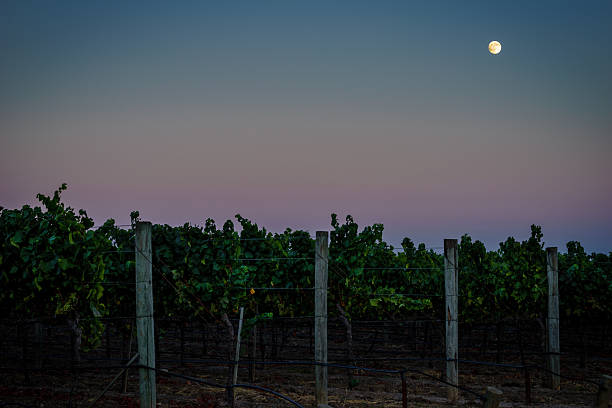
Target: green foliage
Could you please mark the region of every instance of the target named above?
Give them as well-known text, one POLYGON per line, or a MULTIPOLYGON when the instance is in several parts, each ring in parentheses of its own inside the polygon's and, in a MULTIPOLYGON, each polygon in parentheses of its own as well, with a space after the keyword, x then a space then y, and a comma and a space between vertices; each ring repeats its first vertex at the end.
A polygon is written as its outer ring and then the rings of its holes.
POLYGON ((584 249, 579 242, 572 241, 567 243, 567 254, 561 254, 559 258, 559 283, 561 310, 567 318, 581 319, 585 317, 592 318, 602 318, 609 317, 612 313, 612 258, 603 254, 595 254, 587 255, 584 249))
POLYGON ((204 228, 186 224, 176 228, 166 225, 153 225, 152 237, 154 272, 155 304, 156 312, 170 317, 178 315, 183 316, 192 314, 199 315, 206 313, 215 314, 235 310, 242 302, 231 295, 232 286, 248 281, 248 269, 239 265, 237 260, 241 252, 237 233, 231 221, 227 221, 219 230, 213 220, 207 219, 204 228))
POLYGON ((379 318, 388 317, 407 312, 422 312, 432 308, 433 304, 431 298, 420 296, 422 290, 427 290, 436 285, 435 281, 439 270, 439 257, 431 251, 426 251, 421 245, 417 251, 409 240, 404 240, 405 252, 399 256, 395 252, 382 238, 384 228, 382 224, 367 226, 360 232, 353 218, 349 214, 344 225, 339 224, 336 214, 332 214, 332 231, 330 237, 329 283, 331 300, 341 306, 350 318, 376 315, 379 318), (422 275, 421 269, 409 268, 427 268, 426 272, 422 275), (418 276, 422 276, 424 280, 414 279, 418 276))
POLYGON ((80 321, 88 340, 96 341, 101 325, 95 319, 106 312, 106 305, 101 302, 106 269, 103 253, 109 246, 109 241, 92 231, 93 222, 82 209, 77 213, 71 208, 64 205, 60 199, 61 193, 68 187, 64 183, 51 197, 40 194, 36 196, 45 208, 26 206, 13 210, 2 209, 0 215, 0 279, 3 289, 0 293, 0 306, 5 316, 13 318, 40 316, 63 315, 90 319, 80 321))
POLYGON ((498 320, 504 318, 535 318, 545 313, 545 299, 547 288, 546 255, 543 247, 541 227, 532 225, 530 238, 520 243, 511 237, 501 243, 498 252, 488 252, 480 241, 472 242, 469 236, 463 235, 459 249, 460 274, 459 278, 460 296, 460 312, 464 320, 482 320, 485 316, 492 320, 498 320))
POLYGON ((314 287, 314 242, 306 231, 294 231, 287 229, 283 234, 273 234, 258 226, 240 215, 235 216, 241 226, 240 243, 242 250, 242 264, 246 266, 251 280, 246 283, 245 289, 236 289, 233 296, 245 296, 246 304, 253 310, 257 309, 260 313, 265 311, 277 316, 290 316, 303 315, 305 310, 314 310, 312 291, 303 289, 308 289, 314 287), (269 288, 269 290, 259 289, 251 293, 250 288, 269 288))
POLYGON ((474 243, 469 235, 463 235, 459 245, 459 260, 460 264, 459 283, 460 296, 459 310, 463 321, 477 320, 484 316, 490 316, 494 321, 502 317, 502 311, 499 306, 501 294, 505 293, 504 284, 504 276, 493 268, 498 264, 500 258, 499 253, 487 252, 483 243, 477 240, 474 243))
MULTIPOLYGON (((105 242, 106 246, 103 256, 103 260, 105 267, 105 277, 104 281, 109 284, 104 285, 105 289, 101 300, 106 307, 115 316, 125 317, 133 315, 135 308, 135 304, 134 285, 133 285, 135 273, 135 260, 134 253, 135 243, 133 230, 125 230, 116 226, 114 219, 109 219, 99 228, 94 232, 100 241, 105 242)), ((123 329, 127 331, 131 328, 129 320, 125 320, 123 329)))
POLYGON ((314 258, 314 242, 306 232, 286 230, 283 234, 271 234, 238 214, 236 218, 242 228, 240 234, 235 230, 233 222, 228 220, 219 230, 213 220, 207 219, 203 228, 194 226, 171 227, 167 225, 153 225, 153 234, 155 306, 156 313, 168 316, 202 315, 218 317, 224 313, 236 313, 240 307, 245 307, 250 315, 269 313, 279 316, 294 316, 303 312, 303 308, 312 306, 312 293, 301 291, 276 291, 272 289, 300 289, 313 287, 313 263, 302 258, 314 258), (259 288, 271 288, 270 292, 259 288))
POLYGON ((492 266, 501 276, 496 290, 500 301, 496 305, 508 315, 517 315, 524 318, 535 317, 545 312, 545 296, 547 289, 546 255, 543 247, 541 227, 532 225, 530 238, 526 241, 519 243, 513 238, 508 238, 504 243, 500 243, 500 261, 492 266))
MULTIPOLYGON (((216 318, 237 313, 239 307, 246 307, 246 329, 259 320, 280 316, 313 315, 313 299, 315 242, 306 231, 286 230, 282 233, 272 233, 240 215, 235 215, 239 231, 230 219, 220 228, 209 218, 202 227, 186 224, 182 226, 152 225, 154 307, 156 316, 216 318)), ((26 206, 16 210, 0 209, 0 309, 6 318, 35 318, 62 315, 71 318, 79 316, 86 342, 92 344, 98 339, 101 328, 99 316, 133 316, 135 310, 134 277, 134 229, 120 229, 111 218, 95 231, 92 221, 83 210, 77 212, 61 203, 61 194, 66 188, 65 183, 52 196, 38 195, 43 208, 26 206)), ((332 213, 330 244, 328 296, 331 305, 339 305, 349 318, 392 318, 420 314, 441 316, 444 303, 443 256, 405 237, 400 248, 395 249, 383 240, 383 224, 376 224, 360 229, 352 216, 347 216, 343 225, 332 213)), ((546 310, 546 261, 541 227, 532 226, 530 238, 521 242, 509 237, 496 251, 487 251, 483 243, 464 234, 459 245, 460 314, 463 321, 540 317, 546 310)), ((559 255, 559 276, 561 312, 565 318, 596 319, 612 314, 612 254, 586 254, 579 242, 568 242, 566 254, 559 255)), ((139 212, 130 213, 133 227, 139 220, 139 212)))

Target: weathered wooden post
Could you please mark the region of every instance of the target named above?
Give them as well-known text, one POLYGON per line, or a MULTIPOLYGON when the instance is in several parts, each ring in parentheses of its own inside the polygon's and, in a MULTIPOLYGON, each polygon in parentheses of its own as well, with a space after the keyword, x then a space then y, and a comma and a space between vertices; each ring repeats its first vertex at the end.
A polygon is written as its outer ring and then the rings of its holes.
POLYGON ((484 408, 498 408, 499 404, 500 404, 503 393, 502 391, 494 387, 487 387, 484 404, 484 408))
POLYGON ((603 375, 600 383, 594 407, 599 408, 606 408, 609 406, 609 402, 612 398, 612 376, 603 375))
POLYGON ((558 256, 556 247, 549 247, 546 249, 547 259, 548 300, 547 335, 547 368, 550 372, 549 379, 549 386, 554 390, 560 389, 560 352, 559 329, 559 301, 558 278, 558 256))
POLYGON ((402 387, 402 408, 406 408, 408 407, 407 398, 407 385, 406 380, 405 373, 403 370, 400 374, 401 383, 402 387))
POLYGON ((237 334, 236 343, 236 349, 234 361, 233 381, 232 383, 233 385, 237 384, 238 371, 239 367, 240 354, 241 340, 241 335, 243 320, 244 313, 244 309, 242 306, 240 310, 238 330, 237 334))
MULTIPOLYGON (((139 363, 143 366, 155 368, 154 322, 153 317, 152 272, 152 257, 151 234, 152 226, 150 222, 137 222, 136 227, 136 251, 135 255, 136 271, 136 317, 139 363)), ((140 367, 139 371, 141 408, 156 408, 156 376, 154 370, 140 367)))
MULTIPOLYGON (((445 282, 445 317, 446 323, 445 327, 446 337, 446 381, 454 385, 458 385, 458 284, 458 248, 456 239, 444 239, 444 246, 445 282)), ((448 387, 448 398, 452 403, 458 399, 458 389, 455 387, 448 387)))
POLYGON ((523 372, 524 370, 524 374, 525 394, 525 399, 527 404, 530 405, 531 403, 531 384, 530 373, 529 368, 525 366, 523 372))
MULTIPOLYGON (((327 364, 327 296, 328 274, 328 231, 316 231, 316 238, 315 269, 315 363, 327 364)), ((318 406, 321 404, 326 405, 328 402, 328 370, 326 365, 315 365, 315 405, 318 406)))
POLYGON ((73 311, 68 321, 69 326, 70 330, 70 337, 71 349, 70 353, 71 357, 71 369, 74 375, 76 373, 76 366, 79 361, 80 363, 80 350, 82 338, 82 330, 79 326, 79 312, 73 311))

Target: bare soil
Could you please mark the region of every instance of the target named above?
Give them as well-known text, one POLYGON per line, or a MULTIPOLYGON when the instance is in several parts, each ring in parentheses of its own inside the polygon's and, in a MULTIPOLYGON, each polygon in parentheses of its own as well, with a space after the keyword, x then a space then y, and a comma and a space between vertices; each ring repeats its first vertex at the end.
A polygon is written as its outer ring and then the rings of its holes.
MULTIPOLYGON (((31 337, 23 341, 12 328, 2 325, 0 392, 0 407, 139 407, 138 368, 129 369, 124 393, 124 377, 119 378, 97 403, 92 402, 120 371, 120 367, 135 350, 129 351, 129 339, 116 328, 103 339, 98 348, 82 353, 80 362, 72 364, 68 354, 70 340, 64 327, 48 325, 40 351, 31 337), (38 353, 44 357, 38 364, 34 357, 38 353)), ((566 346, 561 357, 563 375, 573 379, 562 378, 560 390, 554 391, 545 386, 550 374, 540 369, 530 369, 531 404, 526 403, 525 371, 516 367, 522 363, 511 328, 503 332, 504 338, 496 339, 494 330, 488 328, 472 329, 462 333, 461 355, 464 359, 493 363, 499 358, 505 366, 491 366, 460 362, 460 386, 482 395, 490 385, 503 391, 501 407, 592 407, 597 390, 597 383, 603 374, 612 375, 612 360, 606 341, 593 337, 586 357, 583 349, 577 350, 570 336, 563 339, 566 346)), ((353 327, 356 360, 354 364, 361 367, 414 370, 405 373, 407 406, 413 407, 482 406, 482 398, 462 389, 458 402, 451 403, 446 399, 448 387, 439 381, 444 368, 441 356, 442 344, 433 325, 425 331, 423 326, 357 324, 353 327)), ((242 360, 265 361, 269 364, 255 366, 254 381, 250 382, 249 364, 241 365, 238 382, 257 385, 274 390, 306 407, 314 407, 314 367, 307 365, 274 365, 272 361, 313 360, 311 334, 307 324, 293 322, 260 327, 255 356, 250 338, 244 341, 242 360)), ((197 325, 160 322, 158 368, 227 385, 229 369, 226 360, 229 349, 223 337, 224 330, 213 325, 203 328, 197 325)), ((333 407, 402 407, 402 382, 399 374, 375 373, 354 369, 349 383, 348 369, 329 367, 329 405, 333 407)), ((157 398, 159 407, 229 407, 226 390, 175 377, 170 377, 157 372, 157 398)), ((235 390, 234 407, 291 407, 290 403, 268 393, 239 387, 235 390)), ((329 332, 329 361, 347 363, 343 328, 332 323, 329 332)), ((530 331, 523 340, 523 357, 526 364, 545 366, 545 357, 539 350, 541 344, 536 332, 530 331)))

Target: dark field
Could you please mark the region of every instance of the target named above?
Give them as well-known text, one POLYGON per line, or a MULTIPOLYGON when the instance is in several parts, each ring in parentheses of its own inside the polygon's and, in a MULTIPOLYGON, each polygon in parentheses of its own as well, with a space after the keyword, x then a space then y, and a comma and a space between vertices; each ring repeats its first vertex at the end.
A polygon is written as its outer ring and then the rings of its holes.
MULTIPOLYGON (((562 375, 560 392, 546 388, 547 378, 540 326, 537 322, 505 322, 501 325, 481 324, 461 324, 459 368, 461 392, 458 404, 464 406, 482 406, 480 397, 488 386, 495 386, 504 392, 501 406, 554 406, 575 407, 592 405, 602 373, 612 375, 612 355, 608 338, 608 326, 577 329, 561 327, 562 375), (531 405, 526 404, 529 392, 531 405)), ((447 386, 440 381, 444 369, 442 325, 436 320, 376 321, 353 322, 353 361, 347 361, 346 330, 339 321, 331 319, 329 325, 329 363, 362 367, 355 370, 329 366, 329 400, 332 407, 402 407, 402 383, 400 372, 374 372, 367 369, 405 370, 407 406, 447 406, 447 386)), ((2 325, 0 401, 24 404, 7 406, 49 407, 88 407, 119 372, 121 368, 137 350, 135 338, 130 339, 129 320, 114 319, 107 322, 107 328, 96 348, 71 358, 71 346, 74 336, 62 321, 47 321, 38 326, 38 340, 33 322, 6 322, 2 325)), ((251 328, 243 332, 238 383, 258 385, 276 391, 305 406, 314 406, 314 383, 312 317, 270 321, 257 325, 256 354, 253 344, 254 337, 251 328)), ((223 325, 210 322, 157 319, 157 367, 173 374, 181 374, 224 385, 229 381, 229 338, 223 325)), ((226 390, 157 371, 158 405, 165 407, 228 407, 226 390)), ((94 406, 105 407, 139 407, 138 368, 133 368, 115 382, 94 406)), ((238 387, 235 391, 235 407, 292 406, 266 392, 238 387)))

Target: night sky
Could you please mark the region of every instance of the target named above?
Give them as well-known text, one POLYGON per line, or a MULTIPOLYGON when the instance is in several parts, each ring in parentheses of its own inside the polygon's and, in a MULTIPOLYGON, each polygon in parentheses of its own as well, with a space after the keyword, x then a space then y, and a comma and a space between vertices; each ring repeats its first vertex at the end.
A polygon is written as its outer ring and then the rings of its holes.
POLYGON ((612 1, 324 1, 164 2, 3 0, 0 4, 0 205, 11 209, 35 202, 36 193, 51 193, 64 181, 70 186, 64 197, 69 206, 86 209, 98 224, 111 217, 128 224, 130 211, 139 210, 143 219, 173 225, 202 222, 209 217, 220 223, 238 213, 275 232, 289 227, 309 230, 330 229, 330 213, 352 214, 359 224, 385 223, 385 240, 397 245, 405 235, 434 247, 468 232, 492 249, 509 236, 526 240, 531 223, 542 225, 546 244, 563 247, 568 240, 580 240, 588 250, 609 252, 612 242, 612 1), (492 56, 486 47, 491 40, 501 41, 502 53, 492 56))

